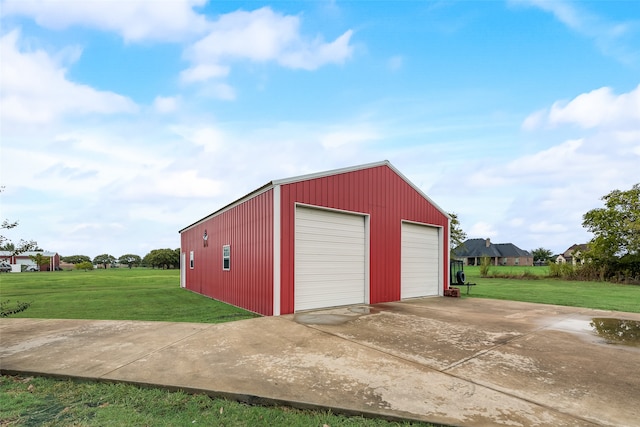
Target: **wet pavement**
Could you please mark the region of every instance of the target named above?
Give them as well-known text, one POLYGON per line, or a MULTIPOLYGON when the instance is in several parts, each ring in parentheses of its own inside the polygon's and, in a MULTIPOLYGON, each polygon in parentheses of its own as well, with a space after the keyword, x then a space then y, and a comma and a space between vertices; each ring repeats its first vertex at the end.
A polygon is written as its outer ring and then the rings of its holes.
POLYGON ((368 306, 364 305, 245 320, 217 325, 188 323, 19 319, 0 319, 0 368, 2 372, 51 375, 162 386, 226 397, 252 403, 283 404, 304 408, 331 408, 336 412, 418 420, 461 426, 548 426, 637 426, 640 414, 636 399, 640 394, 640 348, 637 343, 640 314, 481 299, 431 298, 368 306))

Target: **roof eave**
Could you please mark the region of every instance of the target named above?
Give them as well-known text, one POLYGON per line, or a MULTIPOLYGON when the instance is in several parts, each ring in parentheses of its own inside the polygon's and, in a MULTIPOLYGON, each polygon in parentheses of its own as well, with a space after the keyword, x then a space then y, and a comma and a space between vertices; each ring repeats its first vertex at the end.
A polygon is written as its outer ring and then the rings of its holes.
POLYGON ((253 197, 274 187, 314 179, 346 173, 383 166, 387 166, 425 199, 449 220, 451 219, 450 215, 438 205, 387 160, 343 168, 320 172, 282 179, 272 181, 257 189, 247 194, 184 228, 178 231, 181 233, 236 206, 253 197))
POLYGON ((235 200, 221 208, 206 216, 189 225, 178 231, 179 234, 199 224, 228 210, 260 194, 269 190, 275 186, 273 181, 270 182, 235 200))
POLYGON ((383 166, 387 166, 403 180, 424 198, 449 220, 451 219, 450 215, 428 196, 417 186, 412 182, 403 174, 388 160, 387 160, 343 168, 326 171, 304 175, 288 178, 272 181, 272 185, 283 185, 314 179, 346 173, 383 166))

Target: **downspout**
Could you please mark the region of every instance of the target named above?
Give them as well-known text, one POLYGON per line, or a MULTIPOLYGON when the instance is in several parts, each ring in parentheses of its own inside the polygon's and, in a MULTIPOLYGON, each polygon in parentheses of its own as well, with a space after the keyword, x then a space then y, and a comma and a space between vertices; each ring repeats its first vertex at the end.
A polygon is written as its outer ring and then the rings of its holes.
POLYGON ((450 279, 451 257, 451 219, 452 218, 448 217, 447 224, 447 251, 443 251, 447 259, 445 263, 444 279, 443 293, 444 295, 444 290, 448 290, 450 286, 450 279))

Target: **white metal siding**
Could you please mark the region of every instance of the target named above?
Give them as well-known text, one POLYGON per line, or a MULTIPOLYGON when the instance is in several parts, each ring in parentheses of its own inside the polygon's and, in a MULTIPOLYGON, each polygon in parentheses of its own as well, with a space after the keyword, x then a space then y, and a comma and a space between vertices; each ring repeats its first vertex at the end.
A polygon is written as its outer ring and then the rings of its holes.
POLYGON ((365 220, 362 216, 297 206, 296 210, 295 229, 295 311, 361 303, 365 303, 365 256, 366 252, 365 237, 365 220))
POLYGON ((439 247, 438 228, 410 223, 402 223, 401 270, 401 299, 426 296, 438 295, 439 261, 439 247))

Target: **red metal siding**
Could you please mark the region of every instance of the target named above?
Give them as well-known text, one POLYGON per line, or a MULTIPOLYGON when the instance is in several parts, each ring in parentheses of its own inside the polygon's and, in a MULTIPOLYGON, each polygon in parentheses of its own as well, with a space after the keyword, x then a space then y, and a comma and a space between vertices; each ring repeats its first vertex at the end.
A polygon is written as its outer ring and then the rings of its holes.
POLYGON ((50 258, 48 262, 39 266, 39 270, 42 271, 55 271, 57 267, 58 269, 60 263, 59 254, 56 253, 56 254, 51 257, 50 258))
POLYGON ((448 222, 448 218, 388 166, 384 165, 375 167, 287 184, 281 185, 281 314, 294 313, 294 233, 295 203, 301 203, 370 214, 370 303, 376 303, 400 300, 401 261, 400 257, 401 241, 401 221, 405 220, 434 225, 443 227, 443 251, 442 280, 446 289, 448 285, 448 222))
MULTIPOLYGON (((57 252, 53 256, 49 257, 49 262, 45 263, 38 266, 39 271, 53 271, 60 266, 60 256, 57 252)), ((22 255, 18 254, 19 255, 13 255, 6 258, 1 258, 12 264, 17 264, 19 260, 30 260, 30 256, 23 254, 22 255)))
POLYGON ((181 233, 181 249, 186 255, 186 287, 191 290, 263 315, 273 315, 273 190, 268 190, 226 211, 195 225, 181 233), (230 271, 224 271, 222 267, 222 245, 230 245, 230 271), (194 251, 194 268, 190 270, 189 261, 190 251, 194 251), (208 236, 208 246, 204 246, 203 234, 206 229, 208 236))

